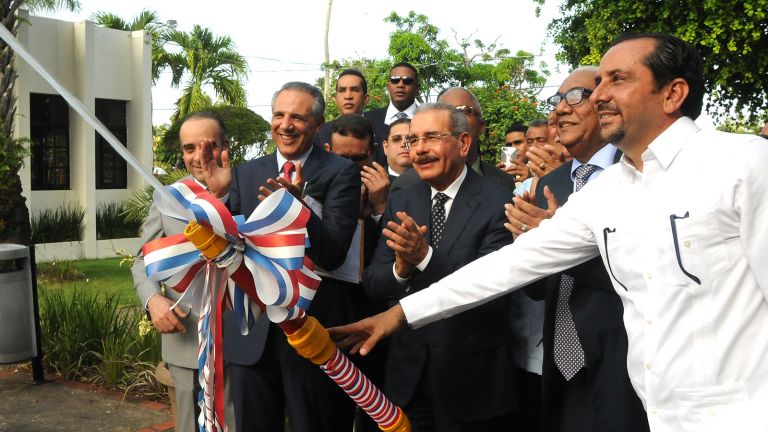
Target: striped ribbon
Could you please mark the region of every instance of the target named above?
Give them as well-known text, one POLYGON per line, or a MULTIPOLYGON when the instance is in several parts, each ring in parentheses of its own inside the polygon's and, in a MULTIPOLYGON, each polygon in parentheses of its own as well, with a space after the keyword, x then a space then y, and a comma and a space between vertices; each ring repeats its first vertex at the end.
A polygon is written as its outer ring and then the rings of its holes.
POLYGON ((235 313, 240 321, 243 333, 247 333, 250 314, 256 319, 264 306, 270 320, 277 323, 305 316, 321 279, 313 273, 314 264, 304 253, 309 242, 305 226, 310 216, 309 210, 282 188, 266 198, 244 222, 241 216, 233 217, 224 205, 193 180, 186 179, 166 187, 171 196, 186 209, 186 214, 179 214, 173 203, 168 203, 163 194, 154 194, 155 204, 161 213, 185 222, 192 220, 211 229, 218 235, 228 240, 231 245, 218 257, 208 262, 182 233, 149 242, 142 249, 148 278, 165 284, 185 296, 203 299, 200 305, 198 362, 201 391, 198 400, 202 410, 198 422, 201 431, 227 431, 223 413, 223 365, 221 345, 221 319, 226 295, 232 302, 235 313))

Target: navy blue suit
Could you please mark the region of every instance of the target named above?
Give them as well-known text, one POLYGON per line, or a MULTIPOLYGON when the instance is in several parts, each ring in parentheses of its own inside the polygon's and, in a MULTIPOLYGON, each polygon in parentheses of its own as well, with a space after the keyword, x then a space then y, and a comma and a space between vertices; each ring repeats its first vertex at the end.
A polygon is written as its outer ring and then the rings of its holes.
MULTIPOLYGON (((229 375, 238 431, 282 431, 284 420, 283 398, 287 404, 288 413, 293 431, 333 431, 351 427, 355 404, 317 367, 297 355, 278 326, 269 323, 265 315, 261 316, 247 336, 240 335, 239 326, 231 312, 225 312, 223 325, 224 355, 229 375)), ((343 264, 356 227, 361 185, 359 171, 351 161, 314 147, 302 169, 303 177, 307 183, 306 194, 323 204, 322 215, 312 214, 306 226, 311 246, 306 252, 314 263, 330 271, 343 264)), ((275 153, 236 166, 232 171, 232 180, 229 191, 229 206, 234 214, 250 215, 259 203, 258 188, 277 175, 279 170, 275 153)), ((308 312, 327 327, 349 323, 355 319, 348 287, 339 281, 324 277, 308 312)))

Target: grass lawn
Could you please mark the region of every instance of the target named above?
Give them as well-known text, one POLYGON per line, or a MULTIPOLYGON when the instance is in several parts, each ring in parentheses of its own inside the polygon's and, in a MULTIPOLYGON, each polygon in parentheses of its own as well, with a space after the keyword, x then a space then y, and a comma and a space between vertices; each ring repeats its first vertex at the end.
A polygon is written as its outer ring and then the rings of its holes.
POLYGON ((69 294, 76 288, 102 294, 116 296, 118 304, 122 306, 135 306, 140 304, 134 289, 129 264, 119 265, 121 258, 110 258, 108 259, 96 259, 73 261, 60 261, 53 263, 40 263, 37 267, 38 285, 41 290, 63 290, 69 294))

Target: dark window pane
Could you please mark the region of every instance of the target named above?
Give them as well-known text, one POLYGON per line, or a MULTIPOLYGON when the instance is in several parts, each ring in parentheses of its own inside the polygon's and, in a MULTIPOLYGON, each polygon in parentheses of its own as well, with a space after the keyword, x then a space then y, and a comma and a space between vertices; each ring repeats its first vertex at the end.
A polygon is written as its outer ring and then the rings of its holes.
POLYGON ((65 100, 59 95, 36 94, 32 93, 30 97, 30 118, 31 152, 31 178, 33 190, 56 190, 69 189, 69 164, 69 108, 65 100))
MULTIPOLYGON (((127 185, 127 165, 123 158, 114 151, 106 140, 96 131, 96 189, 125 189, 127 185)), ((95 105, 97 117, 125 147, 127 142, 127 131, 126 102, 118 100, 96 99, 95 105)))

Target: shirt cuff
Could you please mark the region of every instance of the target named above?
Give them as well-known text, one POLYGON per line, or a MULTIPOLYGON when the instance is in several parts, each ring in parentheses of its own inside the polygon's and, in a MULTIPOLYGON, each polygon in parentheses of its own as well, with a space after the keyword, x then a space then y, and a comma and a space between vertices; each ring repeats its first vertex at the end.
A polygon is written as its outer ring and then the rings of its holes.
POLYGON ((431 259, 433 252, 433 248, 429 245, 428 250, 428 251, 424 258, 420 263, 416 265, 416 268, 421 271, 424 271, 431 259))
POLYGON ((395 265, 394 263, 392 268, 393 270, 393 274, 396 280, 400 285, 404 285, 410 279, 408 278, 403 278, 398 275, 395 269, 395 265))
POLYGON ((229 195, 228 191, 224 196, 218 198, 218 199, 221 203, 226 204, 228 201, 229 195))

